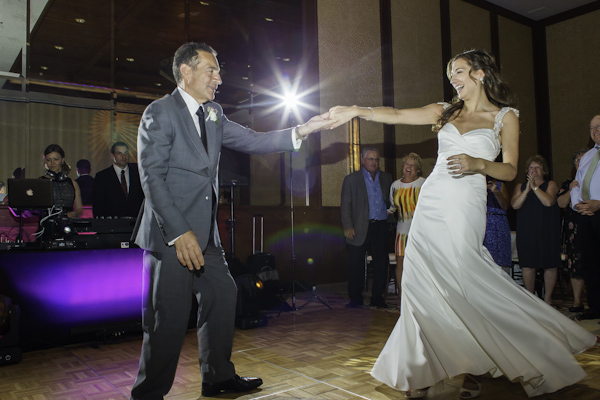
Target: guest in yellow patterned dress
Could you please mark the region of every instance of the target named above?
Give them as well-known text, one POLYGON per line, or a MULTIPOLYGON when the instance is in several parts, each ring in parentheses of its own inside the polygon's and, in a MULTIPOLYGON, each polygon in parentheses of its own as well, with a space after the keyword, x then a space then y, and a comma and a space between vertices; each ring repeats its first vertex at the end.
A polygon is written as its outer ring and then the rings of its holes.
MULTIPOLYGON (((420 189, 425 180, 422 176, 422 159, 417 153, 410 153, 402 159, 402 178, 393 182, 390 191, 390 202, 392 206, 388 212, 398 212, 395 246, 396 264, 396 283, 401 296, 401 284, 404 254, 411 222, 413 217, 420 189)), ((399 296, 399 303, 401 297, 399 296)))

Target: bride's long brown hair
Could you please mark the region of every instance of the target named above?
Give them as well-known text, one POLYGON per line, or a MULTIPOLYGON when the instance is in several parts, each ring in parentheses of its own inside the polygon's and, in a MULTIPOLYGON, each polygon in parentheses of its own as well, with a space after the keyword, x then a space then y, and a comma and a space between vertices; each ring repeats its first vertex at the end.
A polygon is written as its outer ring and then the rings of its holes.
MULTIPOLYGON (((510 106, 514 106, 514 98, 509 89, 502 79, 494 57, 484 50, 470 50, 456 55, 447 63, 447 73, 448 79, 451 79, 452 65, 458 59, 463 59, 471 68, 469 75, 473 81, 477 81, 472 75, 473 72, 482 70, 486 76, 483 79, 483 86, 488 99, 491 103, 500 108, 510 106)), ((436 124, 432 129, 436 132, 440 130, 443 125, 459 116, 464 106, 464 101, 456 95, 453 99, 451 105, 445 109, 436 124)))

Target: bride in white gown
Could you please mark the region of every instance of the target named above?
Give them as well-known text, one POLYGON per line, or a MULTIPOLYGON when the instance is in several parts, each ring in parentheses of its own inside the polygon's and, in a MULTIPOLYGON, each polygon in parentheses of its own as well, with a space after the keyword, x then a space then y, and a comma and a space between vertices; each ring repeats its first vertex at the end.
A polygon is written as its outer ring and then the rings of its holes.
POLYGON ((460 396, 466 400, 480 395, 478 376, 488 373, 494 377, 504 375, 511 381, 520 382, 530 397, 556 391, 587 376, 573 356, 594 345, 596 337, 513 282, 493 260, 483 243, 486 221, 486 174, 503 181, 512 181, 517 173, 519 124, 517 110, 511 107, 507 89, 502 81, 493 58, 485 51, 473 50, 456 56, 448 63, 448 76, 457 94, 452 104, 433 104, 417 109, 398 110, 393 108, 333 107, 328 118, 335 120, 334 128, 356 117, 390 124, 433 125, 438 127, 438 157, 434 170, 422 187, 406 249, 402 287, 401 316, 371 372, 376 379, 406 393, 409 398, 425 397, 428 388, 442 380, 467 373, 460 396), (502 149, 502 162, 493 162, 502 149))

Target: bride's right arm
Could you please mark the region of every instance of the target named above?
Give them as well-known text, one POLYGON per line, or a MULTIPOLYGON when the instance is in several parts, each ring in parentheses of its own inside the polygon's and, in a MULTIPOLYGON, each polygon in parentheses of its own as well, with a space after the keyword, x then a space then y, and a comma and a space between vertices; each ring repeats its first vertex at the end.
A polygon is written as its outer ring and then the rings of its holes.
POLYGON ((389 107, 375 107, 343 106, 338 106, 334 107, 329 110, 329 119, 335 121, 331 128, 335 128, 351 120, 352 118, 357 117, 370 121, 392 124, 423 125, 432 125, 436 124, 443 111, 443 106, 435 103, 420 108, 408 109, 397 109, 389 107))

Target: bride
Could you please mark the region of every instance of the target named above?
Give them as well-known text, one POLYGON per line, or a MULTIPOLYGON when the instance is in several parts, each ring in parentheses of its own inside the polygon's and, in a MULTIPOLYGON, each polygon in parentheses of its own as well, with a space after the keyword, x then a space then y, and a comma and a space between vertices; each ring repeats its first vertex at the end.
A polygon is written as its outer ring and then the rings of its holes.
POLYGON ((429 387, 446 378, 466 373, 459 398, 470 399, 480 396, 480 376, 487 373, 494 377, 505 375, 510 381, 521 382, 529 397, 556 391, 587 376, 573 356, 594 345, 596 337, 516 284, 495 263, 483 243, 486 220, 486 174, 501 181, 512 181, 517 173, 519 128, 518 111, 511 107, 510 95, 493 58, 484 50, 472 50, 457 55, 448 63, 447 74, 457 94, 452 103, 431 104, 421 108, 401 110, 383 107, 334 107, 328 112, 334 129, 355 117, 388 124, 433 125, 438 134, 438 156, 434 170, 422 187, 405 253, 401 315, 371 373, 376 379, 406 393, 407 398, 424 398, 429 387), (493 162, 502 150, 502 162, 493 162))

